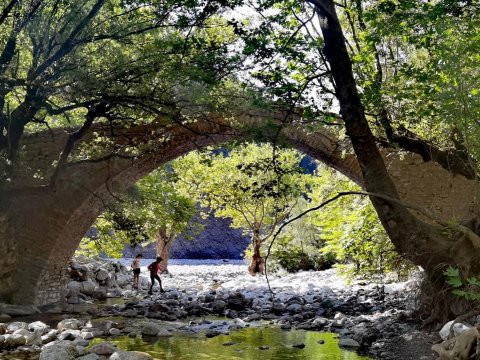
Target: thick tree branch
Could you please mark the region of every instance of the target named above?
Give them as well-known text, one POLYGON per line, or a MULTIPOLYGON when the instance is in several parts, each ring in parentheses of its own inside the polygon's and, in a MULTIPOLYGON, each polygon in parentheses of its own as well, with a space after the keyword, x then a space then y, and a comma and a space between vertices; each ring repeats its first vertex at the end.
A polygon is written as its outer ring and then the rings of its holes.
POLYGON ((60 155, 57 166, 53 175, 50 182, 54 184, 58 178, 61 171, 64 168, 68 158, 74 147, 77 141, 83 138, 92 125, 94 120, 99 117, 105 115, 108 110, 108 106, 104 103, 99 104, 91 107, 87 113, 85 117, 86 120, 80 128, 69 136, 64 148, 60 155))

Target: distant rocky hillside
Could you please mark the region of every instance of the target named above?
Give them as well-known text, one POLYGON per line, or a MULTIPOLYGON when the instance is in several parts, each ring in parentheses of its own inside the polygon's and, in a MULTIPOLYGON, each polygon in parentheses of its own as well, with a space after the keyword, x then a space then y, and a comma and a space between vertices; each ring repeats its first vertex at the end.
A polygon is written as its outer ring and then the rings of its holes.
MULTIPOLYGON (((191 236, 187 235, 188 239, 183 236, 178 236, 172 248, 170 258, 175 259, 242 259, 244 251, 248 245, 250 240, 248 237, 242 235, 242 231, 237 229, 233 229, 229 227, 231 220, 222 218, 215 218, 212 214, 208 218, 203 219, 198 216, 195 220, 201 223, 204 227, 203 231, 190 240, 191 236)), ((139 253, 148 258, 154 258, 156 254, 156 245, 153 243, 145 247, 139 246, 133 247, 129 246, 124 249, 124 257, 132 257, 139 253)))

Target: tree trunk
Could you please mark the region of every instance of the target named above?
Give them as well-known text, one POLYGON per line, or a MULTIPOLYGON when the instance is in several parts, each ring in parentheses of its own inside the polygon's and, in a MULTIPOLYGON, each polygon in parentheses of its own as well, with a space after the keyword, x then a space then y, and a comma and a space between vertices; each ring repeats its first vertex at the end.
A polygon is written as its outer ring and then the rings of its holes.
POLYGON ((253 255, 251 263, 248 268, 249 273, 254 277, 257 273, 264 274, 265 270, 264 260, 260 254, 261 240, 260 236, 259 235, 259 231, 255 230, 254 229, 252 236, 253 255))
MULTIPOLYGON (((316 9, 320 19, 321 28, 324 39, 324 54, 330 65, 332 76, 335 82, 336 94, 340 104, 340 111, 345 123, 346 131, 351 141, 362 171, 365 187, 368 192, 380 194, 393 199, 399 199, 397 191, 388 173, 368 124, 354 78, 350 59, 347 51, 343 34, 332 0, 315 0, 316 9)), ((480 253, 479 248, 459 232, 422 221, 398 201, 389 201, 372 195, 371 200, 385 229, 398 251, 414 263, 423 267, 437 292, 444 283, 443 273, 446 266, 451 265, 459 268, 463 275, 478 274, 480 269, 480 253)), ((446 310, 443 298, 452 299, 449 297, 437 296, 438 306, 446 310)), ((448 312, 443 311, 443 316, 448 317, 448 312)))
POLYGON ((169 258, 170 251, 172 246, 174 242, 175 235, 173 231, 168 234, 166 227, 162 227, 157 234, 157 256, 159 256, 163 259, 160 263, 161 269, 167 269, 169 258))

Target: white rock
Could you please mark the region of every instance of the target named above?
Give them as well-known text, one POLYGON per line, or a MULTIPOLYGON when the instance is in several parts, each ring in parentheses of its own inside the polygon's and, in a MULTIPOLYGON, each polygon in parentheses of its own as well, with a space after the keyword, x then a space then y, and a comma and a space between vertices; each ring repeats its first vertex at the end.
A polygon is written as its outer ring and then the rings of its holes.
POLYGON ((323 326, 327 324, 328 323, 328 319, 321 317, 320 317, 313 320, 312 325, 317 326, 323 326))
POLYGON ((28 329, 32 331, 36 331, 35 330, 39 331, 41 335, 48 333, 48 332, 50 329, 50 327, 44 323, 40 321, 35 321, 37 322, 33 322, 28 325, 28 329))
MULTIPOLYGON (((468 330, 473 327, 470 324, 466 323, 456 323, 453 327, 453 336, 455 337, 468 330)), ((442 327, 442 328, 439 333, 440 336, 444 341, 449 339, 450 337, 450 328, 454 321, 453 320, 448 322, 442 327)))
POLYGON ((28 323, 24 322, 11 322, 7 327, 7 331, 8 333, 12 333, 16 331, 16 330, 23 329, 28 330, 28 323))
POLYGON ((88 340, 90 340, 94 338, 94 337, 93 333, 89 331, 85 332, 82 331, 81 335, 80 335, 83 339, 88 340))
POLYGON ((83 322, 77 319, 64 319, 57 324, 57 329, 61 331, 66 330, 77 330, 82 326, 83 322))

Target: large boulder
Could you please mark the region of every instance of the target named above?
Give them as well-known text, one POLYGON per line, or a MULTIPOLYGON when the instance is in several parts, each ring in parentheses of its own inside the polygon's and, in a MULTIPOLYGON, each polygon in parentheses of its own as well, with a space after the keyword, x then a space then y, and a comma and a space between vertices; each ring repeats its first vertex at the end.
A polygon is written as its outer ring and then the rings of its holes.
POLYGON ((59 340, 50 343, 44 346, 41 351, 40 355, 39 360, 72 360, 76 358, 79 354, 77 349, 73 342, 64 340, 59 340))

